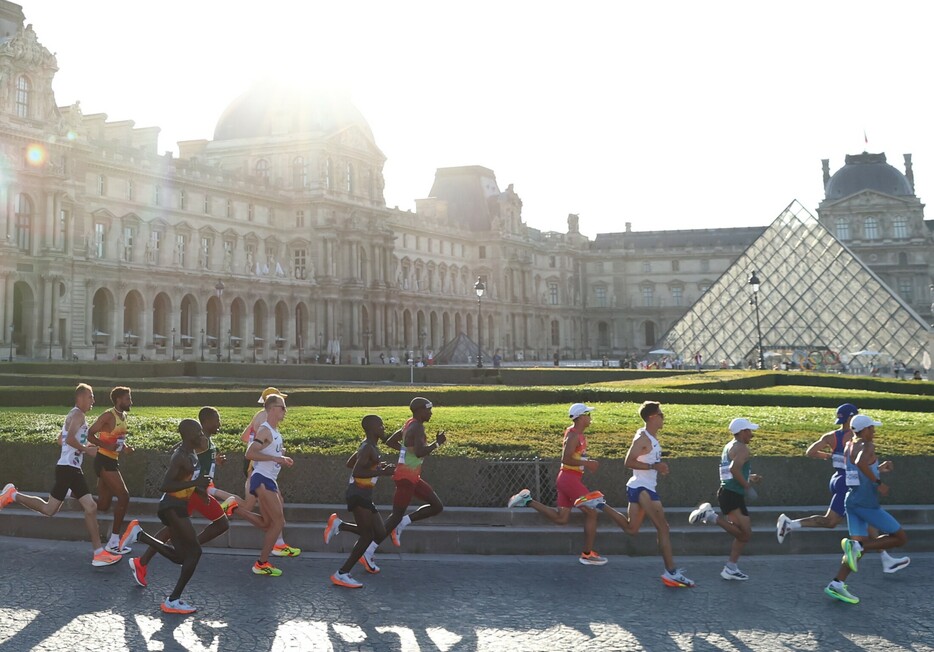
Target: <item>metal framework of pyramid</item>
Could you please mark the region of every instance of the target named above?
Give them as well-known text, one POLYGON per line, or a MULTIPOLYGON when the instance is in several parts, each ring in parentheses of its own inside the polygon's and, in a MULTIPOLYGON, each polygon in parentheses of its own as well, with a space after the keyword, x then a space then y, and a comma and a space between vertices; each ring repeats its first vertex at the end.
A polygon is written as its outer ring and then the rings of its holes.
MULTIPOLYGON (((476 357, 479 349, 478 345, 469 338, 463 333, 459 333, 458 336, 443 346, 434 356, 435 364, 447 365, 448 364, 476 364, 477 360, 476 357)), ((485 351, 483 357, 484 363, 491 363, 491 359, 485 351)))
POLYGON ((929 328, 922 318, 796 200, 792 202, 690 309, 659 342, 690 361, 699 351, 708 365, 724 361, 731 366, 758 359, 756 320, 748 276, 755 270, 761 283, 758 298, 763 350, 767 367, 771 358, 809 360, 818 367, 859 366, 877 358, 918 368, 930 343, 929 328))

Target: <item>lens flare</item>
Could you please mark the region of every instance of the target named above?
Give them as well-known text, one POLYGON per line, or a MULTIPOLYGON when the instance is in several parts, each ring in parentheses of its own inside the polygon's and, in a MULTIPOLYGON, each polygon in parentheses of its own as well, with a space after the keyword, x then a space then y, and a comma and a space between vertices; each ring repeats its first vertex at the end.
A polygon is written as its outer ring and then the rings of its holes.
POLYGON ((47 155, 46 149, 40 144, 32 144, 27 147, 26 154, 26 159, 29 165, 36 167, 43 165, 46 161, 47 155))

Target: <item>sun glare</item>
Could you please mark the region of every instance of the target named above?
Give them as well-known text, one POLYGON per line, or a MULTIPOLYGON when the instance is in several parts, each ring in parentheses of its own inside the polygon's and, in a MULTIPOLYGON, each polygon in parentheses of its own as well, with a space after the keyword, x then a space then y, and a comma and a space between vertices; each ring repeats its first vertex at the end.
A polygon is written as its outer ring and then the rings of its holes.
POLYGON ((40 144, 32 144, 27 147, 26 154, 26 159, 29 165, 36 167, 43 165, 46 160, 47 156, 46 150, 44 146, 40 144))

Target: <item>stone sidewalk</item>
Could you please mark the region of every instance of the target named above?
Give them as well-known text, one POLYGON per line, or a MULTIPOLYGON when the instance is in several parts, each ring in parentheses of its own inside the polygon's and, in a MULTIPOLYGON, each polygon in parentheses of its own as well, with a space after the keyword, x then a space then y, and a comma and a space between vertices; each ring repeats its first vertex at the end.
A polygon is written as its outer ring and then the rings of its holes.
POLYGON ((853 650, 934 652, 934 621, 931 617, 930 578, 934 569, 934 553, 914 553, 911 567, 896 575, 883 575, 877 556, 868 556, 851 582, 851 590, 862 598, 860 605, 847 605, 826 597, 822 590, 835 571, 839 555, 832 551, 820 556, 755 556, 739 564, 752 578, 747 583, 727 582, 718 577, 723 558, 695 557, 677 560, 699 584, 693 590, 664 588, 659 579, 661 562, 656 558, 612 557, 606 567, 582 567, 574 557, 498 557, 386 554, 379 557, 383 573, 369 577, 359 565, 353 574, 366 585, 360 590, 333 587, 327 579, 343 560, 336 555, 314 554, 276 561, 285 572, 279 579, 251 575, 253 552, 208 550, 183 597, 200 609, 192 617, 164 616, 158 606, 177 578, 177 569, 162 558, 154 560, 147 589, 135 585, 126 562, 107 568, 91 568, 89 544, 0 537, 0 651, 241 650, 390 650, 419 651, 668 650, 853 650))

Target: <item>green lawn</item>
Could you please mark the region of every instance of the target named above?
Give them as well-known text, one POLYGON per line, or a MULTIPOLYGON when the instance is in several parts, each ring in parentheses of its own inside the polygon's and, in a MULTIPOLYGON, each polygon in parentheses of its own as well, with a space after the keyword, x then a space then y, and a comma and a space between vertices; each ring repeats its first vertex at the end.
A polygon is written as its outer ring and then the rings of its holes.
MULTIPOLYGON (((833 409, 670 404, 664 406, 666 426, 659 437, 664 449, 673 457, 717 456, 728 438, 727 423, 735 416, 746 416, 762 426, 752 444, 757 455, 800 455, 811 442, 833 427, 833 409)), ((571 423, 566 416, 567 404, 543 405, 438 407, 428 428, 429 434, 441 429, 447 430, 448 444, 437 453, 444 456, 500 457, 558 457, 563 429, 571 423)), ((360 419, 371 412, 382 416, 389 431, 401 426, 410 413, 406 407, 391 406, 376 408, 291 407, 281 429, 290 452, 346 455, 353 451, 362 435, 360 419)), ((934 455, 934 414, 877 410, 869 413, 885 423, 877 432, 878 447, 884 455, 934 455)), ((595 403, 594 421, 588 432, 589 452, 596 457, 623 458, 635 430, 641 425, 635 403, 595 403)), ((178 439, 174 429, 180 418, 197 416, 197 408, 135 407, 130 416, 130 443, 138 448, 168 450, 178 439)), ((60 431, 65 408, 0 408, 0 441, 54 442, 60 431)), ((252 408, 220 408, 223 424, 216 443, 225 451, 241 449, 239 435, 256 410, 252 408)), ((814 392, 821 388, 795 388, 797 393, 814 392)), ((95 408, 89 416, 89 422, 103 410, 95 408)))

